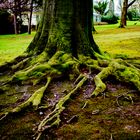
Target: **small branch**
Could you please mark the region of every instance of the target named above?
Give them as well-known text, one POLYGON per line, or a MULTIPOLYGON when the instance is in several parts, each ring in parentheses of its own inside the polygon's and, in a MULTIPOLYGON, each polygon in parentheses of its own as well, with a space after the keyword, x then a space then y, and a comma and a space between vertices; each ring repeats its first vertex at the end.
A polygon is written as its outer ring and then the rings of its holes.
POLYGON ((0 122, 1 121, 9 115, 9 112, 6 113, 1 115, 3 116, 0 118, 0 122))
POLYGON ((77 115, 75 115, 71 117, 67 122, 68 124, 77 122, 78 121, 78 117, 80 116, 77 115))
POLYGON ((75 80, 74 84, 75 84, 80 80, 83 78, 83 74, 80 74, 76 80, 75 80))
POLYGON ((134 0, 128 4, 127 8, 128 8, 137 0, 134 0))
POLYGON ((89 101, 86 101, 83 106, 82 109, 83 109, 87 106, 89 101))

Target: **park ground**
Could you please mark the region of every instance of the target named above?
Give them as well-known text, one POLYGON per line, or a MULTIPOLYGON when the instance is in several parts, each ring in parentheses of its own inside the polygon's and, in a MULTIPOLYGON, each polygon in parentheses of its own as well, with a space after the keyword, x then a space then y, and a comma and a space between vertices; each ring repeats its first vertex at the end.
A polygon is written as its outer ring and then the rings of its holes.
MULTIPOLYGON (((113 80, 113 76, 106 80, 107 90, 101 95, 97 97, 90 99, 86 99, 96 86, 89 80, 87 84, 80 89, 69 101, 66 105, 66 109, 61 115, 62 123, 58 128, 54 128, 47 132, 43 135, 42 140, 100 140, 140 140, 140 96, 136 89, 130 84, 120 83, 113 80)), ((105 25, 95 26, 97 33, 93 34, 95 41, 105 53, 109 53, 113 57, 119 57, 131 59, 135 58, 134 62, 135 61, 139 61, 140 47, 140 22, 129 22, 127 28, 122 29, 118 28, 118 24, 114 25, 105 25)), ((31 140, 39 122, 51 109, 51 107, 47 109, 40 108, 39 110, 34 111, 33 108, 29 108, 23 111, 18 114, 11 115, 6 119, 0 122, 0 140, 31 140)), ((9 61, 21 54, 25 51, 28 45, 34 36, 35 32, 30 35, 25 34, 19 35, 0 35, 0 64, 2 64, 6 61, 9 61)), ((0 112, 9 110, 29 98, 31 94, 34 89, 30 88, 30 85, 23 87, 20 93, 16 93, 16 88, 20 88, 17 84, 16 87, 11 87, 11 93, 4 94, 0 91, 0 112)), ((53 105, 65 94, 72 89, 74 83, 66 79, 59 79, 59 81, 54 81, 49 87, 46 91, 48 95, 44 96, 42 106, 48 103, 53 105)))

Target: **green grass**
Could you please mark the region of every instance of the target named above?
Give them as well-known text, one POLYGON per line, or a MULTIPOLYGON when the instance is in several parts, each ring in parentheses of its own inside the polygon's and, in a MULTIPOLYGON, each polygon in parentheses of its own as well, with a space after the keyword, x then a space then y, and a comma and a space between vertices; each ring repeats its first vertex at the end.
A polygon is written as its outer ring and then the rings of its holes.
MULTIPOLYGON (((100 31, 100 30, 115 29, 115 28, 118 28, 120 24, 120 21, 119 20, 117 24, 109 24, 109 25, 95 25, 95 28, 97 30, 100 31)), ((140 26, 140 21, 127 21, 127 27, 126 28, 128 28, 135 25, 135 26, 140 26), (135 24, 136 24, 136 25, 135 24)))
POLYGON ((120 24, 108 25, 101 25, 95 26, 97 32, 98 33, 93 35, 96 43, 98 44, 102 51, 107 51, 109 53, 113 55, 117 54, 126 55, 130 57, 139 57, 140 49, 140 22, 138 22, 138 20, 136 25, 133 24, 137 21, 133 22, 135 21, 130 22, 129 20, 128 25, 126 28, 118 28, 118 25, 120 24))
MULTIPOLYGON (((101 50, 109 52, 111 54, 119 54, 128 55, 132 57, 139 56, 140 50, 140 21, 129 21, 127 22, 128 26, 124 29, 118 28, 119 24, 107 25, 96 25, 95 27, 97 32, 98 33, 93 35, 96 42, 99 46, 101 49, 101 50), (133 24, 138 23, 135 25, 133 24)), ((32 35, 25 34, 17 35, 0 35, 0 64, 4 63, 4 62, 12 60, 12 59, 21 54, 25 51, 32 39, 35 34, 35 32, 33 32, 32 35)))
POLYGON ((26 34, 14 35, 0 35, 0 64, 4 63, 4 62, 12 60, 12 59, 21 54, 24 52, 31 41, 32 40, 35 33, 34 32, 30 35, 26 34))

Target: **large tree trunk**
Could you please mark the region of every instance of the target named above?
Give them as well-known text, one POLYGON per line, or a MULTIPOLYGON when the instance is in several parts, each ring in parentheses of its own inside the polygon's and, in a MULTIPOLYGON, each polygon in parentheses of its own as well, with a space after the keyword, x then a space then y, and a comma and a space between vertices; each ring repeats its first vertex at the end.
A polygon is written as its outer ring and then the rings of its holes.
POLYGON ((41 21, 36 35, 34 39, 31 43, 27 51, 34 54, 38 54, 42 52, 42 51, 46 51, 47 54, 51 56, 58 50, 65 51, 66 53, 70 53, 77 57, 79 53, 80 54, 89 55, 93 57, 94 53, 94 51, 98 53, 100 53, 100 51, 98 47, 95 43, 92 36, 92 17, 93 11, 92 4, 92 0, 88 0, 86 3, 84 0, 78 0, 74 1, 70 0, 44 0, 44 7, 41 21))
MULTIPOLYGON (((38 140, 41 136, 44 131, 49 129, 60 124, 61 120, 60 116, 65 109, 65 105, 72 95, 74 95, 83 85, 87 80, 95 84, 95 89, 91 92, 90 97, 96 96, 101 93, 105 92, 106 84, 102 81, 107 78, 111 75, 119 81, 125 82, 129 83, 130 81, 140 92, 140 72, 137 64, 134 66, 121 59, 114 60, 108 56, 101 53, 98 47, 94 41, 92 35, 92 18, 93 11, 92 4, 93 0, 44 0, 43 6, 43 11, 41 21, 39 25, 38 30, 33 40, 29 46, 25 54, 8 63, 4 65, 0 66, 0 73, 5 74, 3 82, 0 78, 1 91, 8 93, 8 89, 10 91, 12 85, 16 92, 21 92, 21 90, 19 87, 18 90, 14 84, 22 85, 29 84, 33 87, 34 91, 32 91, 31 96, 25 101, 18 105, 13 109, 7 112, 2 114, 1 121, 7 116, 12 113, 17 113, 31 105, 38 109, 38 107, 41 103, 42 98, 46 91, 51 81, 59 80, 59 78, 66 77, 63 79, 67 79, 73 83, 72 88, 68 89, 68 93, 66 89, 63 90, 67 92, 64 96, 60 97, 58 101, 52 106, 52 110, 48 113, 40 123, 36 131, 36 140, 38 140), (39 84, 39 87, 36 91, 35 85, 39 84), (6 69, 13 70, 10 72, 6 69)), ((46 110, 51 106, 45 106, 46 110)))

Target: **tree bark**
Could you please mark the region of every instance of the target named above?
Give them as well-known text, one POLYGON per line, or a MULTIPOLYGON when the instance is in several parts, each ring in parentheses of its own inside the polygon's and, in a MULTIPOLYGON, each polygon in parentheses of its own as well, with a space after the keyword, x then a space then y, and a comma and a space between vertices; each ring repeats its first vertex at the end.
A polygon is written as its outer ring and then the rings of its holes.
POLYGON ((58 50, 65 51, 63 52, 70 53, 78 58, 78 54, 85 54, 83 55, 94 57, 94 52, 100 53, 100 51, 98 47, 94 41, 92 35, 92 17, 93 11, 92 0, 88 0, 86 3, 84 0, 75 0, 77 1, 69 0, 70 1, 64 0, 44 0, 42 17, 40 22, 38 30, 33 40, 29 46, 27 51, 32 54, 38 54, 43 52, 44 50, 50 56, 51 56, 58 50))
POLYGON ((15 34, 18 34, 17 27, 17 17, 15 13, 14 16, 14 30, 15 34))
POLYGON ((124 0, 123 5, 121 17, 120 28, 125 28, 123 27, 127 26, 127 21, 126 23, 127 17, 127 11, 128 9, 136 0, 131 1, 128 5, 128 0, 124 0))
POLYGON ((123 28, 126 26, 126 20, 127 12, 128 0, 124 0, 123 5, 121 17, 120 27, 123 28))
POLYGON ((32 18, 33 6, 33 0, 31 0, 30 7, 30 14, 29 19, 28 30, 28 34, 31 34, 31 24, 32 18))

